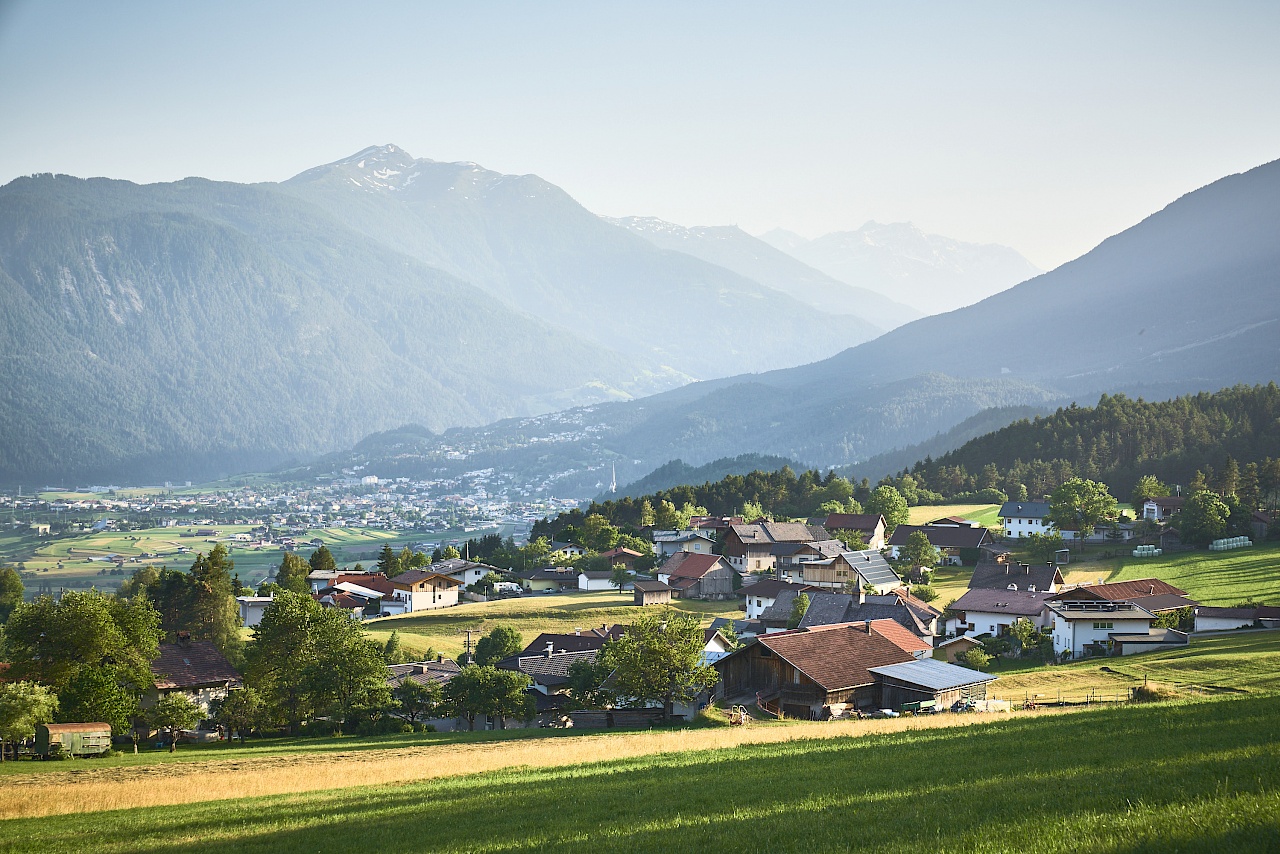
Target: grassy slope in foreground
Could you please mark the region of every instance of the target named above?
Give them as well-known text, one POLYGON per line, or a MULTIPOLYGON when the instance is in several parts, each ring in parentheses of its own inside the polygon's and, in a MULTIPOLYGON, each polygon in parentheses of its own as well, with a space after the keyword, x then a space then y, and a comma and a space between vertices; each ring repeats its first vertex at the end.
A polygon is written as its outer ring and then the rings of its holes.
POLYGON ((1261 851, 1280 847, 1280 721, 1270 697, 1113 709, 1041 718, 1007 719, 961 732, 938 730, 854 739, 835 738, 661 755, 544 770, 520 769, 400 786, 350 789, 285 797, 0 822, 0 848, 16 851, 134 852, 223 851, 514 851, 531 849, 812 851, 866 849, 880 852, 955 851, 1261 851))

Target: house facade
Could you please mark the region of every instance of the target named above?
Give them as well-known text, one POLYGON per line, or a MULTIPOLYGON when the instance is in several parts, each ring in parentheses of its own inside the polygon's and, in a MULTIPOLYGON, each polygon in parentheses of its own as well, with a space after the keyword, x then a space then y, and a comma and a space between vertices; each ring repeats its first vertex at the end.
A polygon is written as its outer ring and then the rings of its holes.
POLYGON ((1186 499, 1179 496, 1166 496, 1147 499, 1142 506, 1141 510, 1143 519, 1159 522, 1167 522, 1170 517, 1181 511, 1186 499))
POLYGON ((919 526, 899 524, 888 542, 891 555, 896 560, 912 533, 921 532, 928 538, 931 545, 940 552, 943 565, 961 565, 978 563, 980 555, 980 548, 990 542, 989 530, 980 525, 959 520, 942 520, 919 526))
POLYGON ((671 557, 658 571, 658 580, 670 586, 673 597, 685 599, 727 599, 734 595, 739 575, 725 558, 717 555, 704 555, 686 552, 671 557))
POLYGON ((791 583, 775 579, 764 579, 753 584, 745 586, 738 593, 744 597, 744 606, 747 620, 758 620, 764 612, 773 605, 782 591, 817 593, 818 589, 807 585, 791 583))
POLYGON ((725 534, 724 555, 735 569, 744 574, 751 572, 771 572, 776 566, 772 548, 775 543, 801 543, 831 539, 824 528, 800 523, 782 522, 760 522, 751 524, 731 525, 725 534))
POLYGON ((866 548, 878 550, 884 549, 886 544, 885 537, 886 524, 883 516, 878 514, 858 514, 834 513, 827 516, 823 526, 829 531, 853 531, 861 535, 866 548))
POLYGON ((192 641, 187 632, 180 632, 176 643, 160 644, 158 657, 150 664, 154 684, 141 699, 144 708, 151 708, 159 698, 174 693, 185 694, 207 717, 211 701, 225 699, 231 691, 242 686, 241 675, 227 660, 211 641, 192 641))
POLYGON ((1021 501, 1011 501, 1003 504, 999 511, 1005 538, 1020 539, 1034 533, 1043 535, 1049 533, 1054 529, 1048 521, 1049 502, 1021 501))
POLYGON ((1129 602, 1090 601, 1082 602, 1063 601, 1050 604, 1052 634, 1055 652, 1062 656, 1081 657, 1089 653, 1108 654, 1115 648, 1113 635, 1148 636, 1155 616, 1151 612, 1129 602))
POLYGON ((1027 619, 1041 629, 1049 625, 1048 604, 1052 594, 1045 592, 1036 592, 993 589, 971 588, 948 607, 948 611, 953 615, 946 623, 946 632, 948 636, 960 635, 973 637, 981 635, 996 637, 1006 634, 1012 625, 1020 619, 1027 619))
POLYGON ((578 581, 578 572, 570 567, 558 567, 548 566, 522 572, 516 574, 524 590, 531 593, 552 593, 577 589, 578 581))
POLYGON ((459 593, 462 583, 447 575, 424 569, 416 569, 404 572, 391 580, 393 588, 392 601, 402 604, 408 612, 437 609, 455 606, 459 601, 459 593))
POLYGON ((656 554, 662 559, 669 557, 680 552, 691 552, 699 554, 711 554, 715 544, 715 532, 708 530, 698 529, 675 531, 654 531, 652 537, 656 554))
POLYGON ((879 551, 869 549, 856 552, 842 552, 834 557, 799 561, 779 571, 779 580, 835 591, 862 591, 872 587, 877 594, 887 593, 901 586, 901 580, 879 551))

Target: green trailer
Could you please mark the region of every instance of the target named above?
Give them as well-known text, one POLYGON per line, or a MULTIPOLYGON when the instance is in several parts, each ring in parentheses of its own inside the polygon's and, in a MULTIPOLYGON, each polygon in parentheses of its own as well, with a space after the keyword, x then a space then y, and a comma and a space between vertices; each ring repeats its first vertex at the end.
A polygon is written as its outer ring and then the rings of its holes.
POLYGON ((95 722, 91 723, 41 724, 36 727, 36 739, 35 754, 43 758, 48 758, 56 756, 84 756, 99 755, 111 749, 112 741, 111 727, 108 723, 95 722))

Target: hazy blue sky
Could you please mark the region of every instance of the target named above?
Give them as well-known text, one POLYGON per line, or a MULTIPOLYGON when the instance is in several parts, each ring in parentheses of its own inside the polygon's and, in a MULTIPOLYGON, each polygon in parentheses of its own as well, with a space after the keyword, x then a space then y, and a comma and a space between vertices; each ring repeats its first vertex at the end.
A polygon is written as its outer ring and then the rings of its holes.
POLYGON ((394 142, 420 158, 475 161, 502 172, 538 173, 602 215, 654 215, 689 225, 735 223, 755 233, 780 225, 810 236, 878 221, 910 220, 928 230, 972 241, 1007 243, 1046 268, 1064 262, 1199 185, 1280 157, 1280 3, 724 3, 232 3, 0 1, 0 183, 21 174, 51 171, 151 182, 193 175, 241 181, 279 180, 373 144, 394 142))

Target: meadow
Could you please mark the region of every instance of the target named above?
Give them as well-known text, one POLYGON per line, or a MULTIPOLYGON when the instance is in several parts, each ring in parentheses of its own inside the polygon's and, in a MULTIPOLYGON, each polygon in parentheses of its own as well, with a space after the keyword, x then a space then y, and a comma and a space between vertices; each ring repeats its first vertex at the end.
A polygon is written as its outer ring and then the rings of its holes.
MULTIPOLYGON (((278 546, 252 547, 227 539, 234 534, 248 533, 253 526, 220 524, 213 526, 183 526, 122 531, 89 532, 53 539, 39 539, 25 532, 0 539, 0 552, 9 563, 21 562, 36 574, 25 581, 29 597, 43 585, 84 589, 91 587, 113 591, 135 570, 147 565, 186 569, 191 565, 197 552, 207 552, 220 542, 227 548, 243 583, 255 586, 280 564, 282 552, 278 546), (215 537, 197 535, 198 530, 213 527, 220 533, 215 537), (107 557, 123 559, 122 571, 110 574, 116 567, 107 557)), ((383 544, 388 544, 397 550, 410 543, 461 537, 460 531, 431 535, 358 528, 327 528, 310 530, 295 537, 302 544, 318 536, 329 547, 340 565, 373 564, 383 544)), ((299 550, 305 558, 310 552, 309 545, 299 550)))
MULTIPOLYGON (((741 732, 726 728, 678 733, 640 733, 582 739, 595 753, 580 753, 566 741, 543 742, 559 748, 549 764, 519 753, 508 758, 520 765, 494 768, 477 755, 437 779, 215 801, 234 780, 263 776, 249 764, 236 777, 212 772, 204 781, 156 775, 141 782, 155 795, 182 798, 124 810, 128 797, 71 815, 11 819, 0 823, 0 850, 18 852, 341 851, 381 850, 498 852, 536 850, 652 851, 689 850, 791 851, 864 850, 891 852, 1262 851, 1280 848, 1280 719, 1269 696, 1091 710, 1057 715, 953 716, 974 722, 964 727, 870 731, 856 738, 838 723, 755 730, 769 741, 731 743, 741 732), (627 740, 655 739, 635 754, 627 740), (680 736, 703 737, 709 749, 680 736)), ((423 770, 458 763, 441 750, 403 757, 423 770)), ((76 805, 79 784, 71 782, 47 800, 76 805)), ((348 783, 365 782, 360 765, 348 763, 348 783)), ((27 798, 14 785, 0 802, 27 798)))
POLYGON ((999 504, 953 504, 951 505, 931 505, 915 506, 908 508, 907 524, 922 525, 938 519, 955 516, 961 517, 988 527, 999 527, 999 504))
MULTIPOLYGON (((484 603, 467 602, 445 610, 396 616, 368 622, 365 631, 376 640, 384 643, 393 630, 398 632, 402 647, 417 653, 425 653, 428 649, 454 658, 465 650, 466 630, 472 630, 472 641, 498 625, 508 626, 520 632, 526 645, 542 632, 571 634, 577 629, 585 630, 618 623, 626 624, 635 619, 638 610, 633 604, 633 593, 608 592, 536 594, 484 603)), ((697 614, 706 626, 716 617, 744 619, 741 600, 703 602, 692 600, 674 600, 671 604, 674 609, 697 614)))
POLYGON ((1213 637, 1196 637, 1188 648, 1147 653, 1134 656, 1046 665, 1015 659, 998 661, 988 670, 999 677, 992 689, 992 695, 1020 702, 1027 698, 1037 698, 1042 703, 1055 701, 1060 693, 1076 702, 1085 695, 1123 696, 1128 690, 1149 681, 1185 694, 1215 694, 1280 692, 1280 633, 1272 631, 1240 631, 1213 637))

